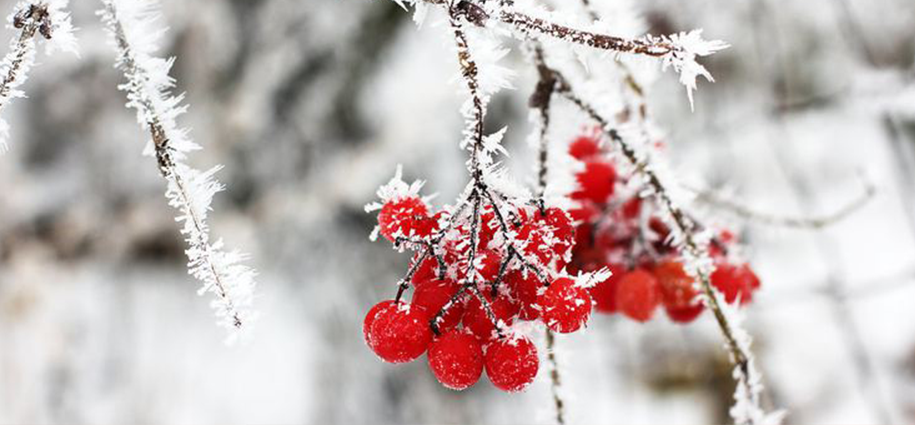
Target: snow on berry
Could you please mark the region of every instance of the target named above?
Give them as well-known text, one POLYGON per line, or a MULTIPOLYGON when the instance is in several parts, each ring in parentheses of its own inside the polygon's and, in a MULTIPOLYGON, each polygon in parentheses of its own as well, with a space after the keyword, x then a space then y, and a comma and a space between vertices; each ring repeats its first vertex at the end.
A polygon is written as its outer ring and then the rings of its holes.
POLYGON ((462 330, 451 330, 434 339, 428 349, 428 360, 429 366, 437 380, 447 388, 455 390, 463 390, 475 384, 481 376, 484 366, 484 357, 481 343, 471 334, 462 330))
POLYGON ((394 304, 394 300, 386 300, 378 303, 369 310, 364 319, 363 326, 363 331, 365 342, 369 347, 373 347, 370 330, 379 313, 394 304))
POLYGON ((650 273, 643 269, 636 269, 623 275, 617 286, 616 296, 618 310, 633 320, 644 322, 651 319, 660 302, 659 285, 655 277, 650 273))
MULTIPOLYGON (((475 296, 467 304, 462 322, 464 327, 469 329, 476 337, 483 341, 486 341, 494 337, 496 328, 485 307, 475 296)), ((490 309, 496 320, 506 326, 511 325, 520 308, 519 304, 504 296, 498 296, 493 300, 487 292, 484 297, 488 302, 490 309)))
POLYGON ((429 325, 429 317, 422 308, 413 308, 409 303, 401 302, 384 301, 374 307, 378 308, 371 317, 366 317, 365 324, 369 326, 366 336, 366 341, 371 349, 383 360, 390 363, 403 363, 411 361, 422 355, 430 344, 432 337, 432 332, 429 325))
POLYGON ((504 280, 514 298, 519 304, 519 318, 522 320, 532 320, 537 319, 540 315, 540 308, 538 301, 539 289, 544 286, 537 276, 532 272, 524 270, 515 269, 508 272, 505 277, 504 280))
POLYGON ((586 324, 590 316, 592 307, 592 299, 586 288, 578 285, 572 278, 560 277, 552 282, 543 294, 538 298, 538 303, 541 307, 541 320, 552 330, 559 333, 568 333, 575 332, 586 324))
POLYGON ((437 229, 437 220, 429 215, 429 209, 425 202, 418 197, 407 197, 385 202, 378 214, 379 233, 393 243, 398 237, 411 238, 427 238, 437 229))
POLYGON ((494 386, 503 391, 510 392, 518 392, 524 390, 535 378, 539 368, 539 361, 536 348, 528 337, 514 334, 494 341, 486 346, 485 357, 485 368, 487 376, 494 386))
MULTIPOLYGON (((418 265, 416 270, 411 278, 411 282, 415 287, 419 287, 424 283, 436 280, 438 273, 438 262, 436 258, 431 256, 427 256, 420 265, 418 265)), ((420 255, 414 255, 414 261, 420 257, 420 255)))
MULTIPOLYGON (((412 296, 412 303, 414 307, 422 308, 431 319, 442 309, 461 288, 458 284, 452 281, 444 280, 433 280, 422 283, 416 286, 412 296)), ((464 311, 463 300, 459 300, 448 308, 447 312, 442 316, 438 324, 439 329, 446 330, 456 327, 461 321, 464 311)))

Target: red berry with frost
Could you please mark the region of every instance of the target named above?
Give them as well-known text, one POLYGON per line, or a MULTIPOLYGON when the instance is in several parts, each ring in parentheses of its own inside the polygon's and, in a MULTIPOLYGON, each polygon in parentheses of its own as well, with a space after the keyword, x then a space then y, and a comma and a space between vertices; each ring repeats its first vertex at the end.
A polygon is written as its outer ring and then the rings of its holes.
POLYGON ((541 307, 541 320, 552 330, 559 333, 569 333, 577 331, 585 325, 590 317, 592 306, 592 299, 587 289, 577 285, 575 280, 567 277, 560 277, 552 282, 546 290, 539 298, 538 302, 541 307))
POLYGON ((393 242, 397 236, 408 237, 417 237, 421 238, 430 236, 437 228, 437 218, 430 216, 428 207, 423 200, 418 197, 404 197, 386 202, 382 207, 378 215, 379 232, 387 239, 393 242))
POLYGON ((540 314, 538 302, 538 290, 542 285, 539 279, 535 273, 518 269, 514 269, 506 273, 504 280, 512 295, 519 305, 519 318, 523 320, 533 320, 539 317, 540 314))
POLYGON ((380 312, 387 309, 389 307, 394 304, 394 300, 387 300, 376 304, 369 310, 364 319, 363 327, 363 331, 365 342, 371 348, 374 344, 370 338, 370 333, 371 327, 380 312))
POLYGON ((724 296, 726 302, 733 303, 740 298, 740 304, 744 305, 752 300, 752 292, 760 286, 759 279, 749 266, 745 264, 738 266, 727 263, 719 263, 711 276, 711 282, 724 296))
POLYGON ((455 390, 463 390, 475 384, 481 376, 484 366, 484 357, 481 343, 472 335, 462 330, 451 330, 434 339, 428 350, 428 360, 429 366, 437 380, 447 388, 455 390))
MULTIPOLYGON (((448 280, 432 280, 417 286, 413 293, 412 300, 413 307, 423 308, 430 319, 436 316, 441 309, 445 306, 460 289, 460 285, 448 280)), ((456 327, 460 322, 464 312, 463 300, 459 300, 450 306, 439 322, 439 330, 445 330, 456 327)))
POLYGON ((658 281, 662 300, 669 318, 675 322, 682 323, 692 322, 702 312, 704 308, 700 301, 698 292, 694 287, 694 281, 685 271, 681 263, 673 261, 665 261, 653 268, 652 273, 658 281))
POLYGON ((529 338, 518 335, 514 335, 494 341, 486 347, 485 356, 485 368, 487 376, 494 386, 503 391, 510 392, 516 392, 524 390, 534 379, 539 369, 539 361, 536 348, 529 338))
MULTIPOLYGON (((476 337, 483 341, 491 339, 495 334, 495 326, 489 316, 485 308, 476 297, 472 297, 467 304, 462 322, 465 328, 469 329, 476 337)), ((520 306, 503 295, 498 295, 493 301, 487 292, 485 297, 495 318, 502 321, 506 326, 512 324, 514 316, 519 312, 520 306)))
POLYGON ((394 303, 390 301, 384 301, 378 305, 388 303, 388 305, 380 307, 370 320, 366 317, 366 322, 370 322, 366 340, 369 346, 382 360, 392 363, 403 363, 411 361, 422 355, 430 344, 432 338, 432 334, 429 324, 429 318, 423 309, 413 307, 409 304, 404 302, 394 303))
POLYGON ((596 155, 600 154, 599 141, 591 137, 585 136, 580 136, 572 142, 569 147, 569 154, 573 157, 579 160, 585 160, 596 155))
POLYGON ((659 285, 657 281, 653 275, 643 269, 636 269, 623 275, 619 281, 617 287, 617 308, 624 314, 634 320, 642 322, 650 320, 660 302, 659 285))
POLYGON ((589 289, 589 291, 594 301, 594 306, 597 311, 603 313, 614 313, 618 311, 617 302, 616 302, 618 282, 626 272, 626 268, 622 264, 612 263, 607 265, 608 268, 612 274, 609 278, 598 283, 589 289))
POLYGON ((616 177, 616 172, 613 166, 609 163, 597 161, 593 161, 585 163, 585 169, 576 176, 580 188, 572 194, 572 198, 576 200, 588 200, 602 205, 614 192, 616 177))
POLYGON ((428 256, 418 267, 411 278, 411 283, 417 287, 423 284, 423 283, 436 280, 438 273, 438 262, 434 256, 428 256))

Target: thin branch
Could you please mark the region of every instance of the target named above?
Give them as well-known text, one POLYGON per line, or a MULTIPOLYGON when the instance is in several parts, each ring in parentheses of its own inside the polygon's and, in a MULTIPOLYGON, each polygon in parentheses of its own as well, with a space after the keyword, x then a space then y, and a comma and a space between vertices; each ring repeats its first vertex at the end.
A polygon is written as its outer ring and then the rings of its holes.
MULTIPOLYGON (((696 237, 697 224, 673 201, 661 180, 646 161, 640 157, 636 150, 625 141, 604 117, 582 99, 578 97, 563 76, 554 69, 561 83, 559 92, 599 124, 606 134, 615 144, 619 151, 645 179, 659 205, 667 211, 674 226, 683 239, 681 244, 677 247, 683 255, 704 264, 712 264, 706 248, 696 237)), ((725 340, 727 348, 738 373, 738 385, 743 387, 744 394, 750 397, 753 405, 759 406, 758 391, 752 383, 758 378, 750 360, 750 354, 737 337, 734 328, 723 311, 717 291, 712 287, 710 280, 710 270, 700 267, 695 272, 697 280, 700 284, 704 301, 711 311, 725 340)))
MULTIPOLYGON (((20 30, 19 35, 11 43, 11 50, 3 59, 1 72, 3 77, 0 83, 0 112, 16 97, 24 97, 23 94, 15 92, 14 89, 25 81, 29 70, 35 59, 35 36, 40 33, 47 39, 51 38, 50 16, 46 4, 21 3, 22 9, 16 12, 13 18, 13 27, 20 30)), ((0 121, 0 154, 6 150, 6 143, 8 123, 0 121)))
MULTIPOLYGON (((212 195, 222 187, 210 177, 218 168, 202 173, 188 167, 178 161, 184 152, 174 144, 185 135, 175 127, 174 118, 182 109, 174 109, 174 105, 181 99, 169 97, 162 90, 161 82, 158 86, 150 72, 139 60, 141 53, 137 52, 128 37, 124 25, 124 18, 113 0, 104 0, 104 8, 100 13, 110 33, 119 54, 118 65, 129 81, 120 87, 128 92, 129 105, 136 108, 141 122, 150 132, 159 171, 169 183, 167 194, 170 204, 180 211, 179 221, 184 221, 183 233, 188 244, 189 272, 205 283, 199 292, 212 291, 218 298, 217 313, 225 327, 241 329, 251 314, 244 310, 250 305, 254 271, 237 263, 246 257, 236 252, 221 252, 222 242, 210 243, 206 215, 212 195)), ((153 59, 144 55, 145 62, 153 59)), ((142 21, 131 21, 140 26, 142 21)), ((191 144, 186 140, 181 141, 186 144, 191 144)))
POLYGON ((819 230, 834 224, 848 217, 865 206, 876 195, 876 188, 871 182, 862 178, 864 189, 861 194, 835 211, 821 216, 805 217, 799 217, 781 216, 769 213, 757 211, 735 201, 726 199, 711 191, 688 189, 696 194, 696 201, 718 208, 724 209, 746 220, 768 225, 805 229, 819 230))
POLYGON ((547 358, 550 365, 551 395, 552 393, 556 416, 556 423, 559 425, 565 425, 565 403, 561 395, 561 378, 559 370, 558 362, 555 351, 555 336, 552 330, 546 329, 546 340, 547 358))

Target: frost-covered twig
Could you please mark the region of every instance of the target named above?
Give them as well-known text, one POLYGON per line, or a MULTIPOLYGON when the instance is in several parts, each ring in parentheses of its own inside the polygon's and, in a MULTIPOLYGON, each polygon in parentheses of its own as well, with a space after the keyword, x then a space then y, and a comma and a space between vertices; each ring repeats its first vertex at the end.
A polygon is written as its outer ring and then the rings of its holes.
POLYGON ((561 395, 561 386, 562 382, 558 362, 555 351, 555 335, 550 329, 546 329, 546 339, 547 359, 550 366, 550 370, 551 392, 553 399, 556 417, 556 423, 559 425, 565 425, 565 402, 561 395))
POLYGON ((783 216, 754 210, 738 202, 727 199, 711 191, 689 189, 697 194, 696 201, 707 204, 713 207, 724 209, 743 219, 763 224, 803 229, 809 229, 818 230, 839 222, 865 206, 876 195, 876 188, 871 182, 861 179, 865 190, 855 198, 838 209, 822 216, 800 217, 783 216))
MULTIPOLYGON (((451 3, 450 8, 459 11, 466 20, 478 26, 486 26, 496 22, 506 25, 511 30, 520 34, 516 37, 520 39, 528 37, 538 40, 554 39, 620 54, 624 53, 649 56, 660 59, 663 68, 672 67, 679 75, 679 80, 686 88, 691 107, 693 107, 693 92, 696 88, 697 77, 701 76, 710 81, 715 81, 708 71, 695 60, 699 57, 710 55, 730 46, 719 40, 706 40, 702 38, 702 29, 661 36, 649 35, 631 39, 601 33, 596 30, 575 28, 558 22, 559 18, 548 12, 534 8, 519 9, 514 2, 502 1, 493 1, 485 2, 481 5, 469 0, 457 0, 451 3)), ((424 0, 427 4, 445 4, 444 0, 424 0)), ((423 0, 414 0, 417 4, 423 0)))
MULTIPOLYGON (((0 63, 0 74, 3 78, 0 82, 0 113, 13 99, 25 97, 25 93, 17 88, 24 83, 35 60, 36 36, 41 35, 48 43, 48 52, 58 49, 76 52, 75 40, 69 14, 66 10, 67 0, 31 0, 18 2, 8 20, 12 27, 20 31, 10 42, 10 50, 0 63)), ((0 153, 6 152, 9 133, 9 124, 0 117, 0 153)))
POLYGON ((118 87, 127 92, 128 106, 136 109, 138 122, 151 133, 151 142, 145 153, 156 157, 160 173, 169 181, 166 193, 170 205, 180 212, 176 220, 183 224, 181 231, 188 245, 189 273, 204 283, 199 293, 212 292, 217 298, 212 302, 220 325, 230 329, 230 341, 238 337, 238 330, 247 329, 255 314, 251 311, 255 272, 241 263, 248 257, 237 251, 224 251, 222 239, 211 244, 207 219, 212 197, 224 187, 212 177, 221 167, 217 166, 203 173, 183 163, 188 152, 200 149, 188 136, 187 130, 177 127, 176 118, 188 108, 181 104, 184 96, 170 94, 175 82, 168 74, 174 59, 165 60, 154 56, 158 39, 162 32, 155 24, 159 16, 156 2, 152 0, 103 0, 104 7, 99 14, 105 24, 118 55, 116 66, 123 72, 128 81, 118 87))
POLYGON ((735 366, 734 377, 738 385, 731 413, 738 424, 758 424, 780 419, 781 413, 767 415, 760 405, 760 394, 762 387, 749 347, 751 340, 744 330, 738 326, 739 320, 729 306, 721 301, 721 296, 711 284, 710 277, 714 267, 708 252, 708 236, 671 196, 668 185, 638 149, 623 139, 613 125, 588 103, 579 96, 560 73, 554 70, 560 82, 559 93, 581 109, 584 113, 597 122, 619 151, 632 166, 635 173, 645 180, 646 190, 643 196, 653 196, 665 213, 663 217, 672 228, 671 242, 678 250, 683 258, 685 269, 699 284, 705 305, 712 311, 735 366))

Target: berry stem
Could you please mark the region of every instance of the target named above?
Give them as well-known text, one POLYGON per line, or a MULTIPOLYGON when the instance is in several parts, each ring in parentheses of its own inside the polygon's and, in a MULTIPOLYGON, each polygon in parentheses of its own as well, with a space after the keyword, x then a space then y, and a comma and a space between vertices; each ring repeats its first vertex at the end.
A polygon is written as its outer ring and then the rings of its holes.
POLYGON ((561 382, 561 376, 559 370, 557 357, 555 351, 555 336, 552 330, 546 329, 546 343, 547 357, 550 367, 551 392, 556 412, 556 421, 558 425, 565 425, 565 404, 560 394, 561 382))
POLYGON ((424 261, 429 257, 433 247, 429 246, 424 249, 418 258, 413 263, 404 276, 398 283, 398 290, 395 299, 395 304, 401 300, 403 293, 409 286, 411 279, 424 261))

